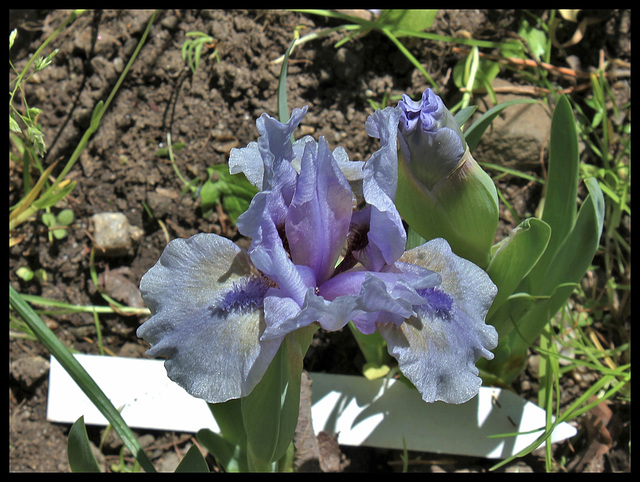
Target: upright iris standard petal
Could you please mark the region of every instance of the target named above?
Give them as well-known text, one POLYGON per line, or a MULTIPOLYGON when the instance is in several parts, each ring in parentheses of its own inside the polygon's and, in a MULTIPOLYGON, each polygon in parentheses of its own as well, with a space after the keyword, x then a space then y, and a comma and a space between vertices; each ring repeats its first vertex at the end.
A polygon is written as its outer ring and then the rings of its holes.
POLYGON ((484 319, 496 293, 496 288, 486 273, 472 263, 455 255, 445 240, 435 239, 405 253, 400 261, 432 270, 441 276, 443 282, 434 289, 422 293, 428 302, 415 308, 416 314, 400 325, 390 324, 380 324, 378 330, 387 342, 389 353, 398 360, 400 370, 415 386, 427 403, 439 400, 449 403, 463 403, 476 395, 481 383, 475 363, 479 357, 494 358, 490 350, 497 346, 497 333, 493 327, 485 324, 484 319))
POLYGON ((379 271, 383 266, 393 264, 404 251, 406 244, 406 233, 400 216, 394 203, 397 184, 397 128, 400 111, 396 108, 388 108, 377 112, 368 118, 365 127, 369 135, 380 139, 381 147, 366 162, 363 169, 363 194, 368 207, 367 216, 358 218, 360 223, 352 228, 360 232, 359 237, 366 238, 359 250, 354 253, 357 259, 368 269, 379 271))
POLYGON ((215 403, 246 396, 260 380, 277 351, 282 339, 259 340, 265 328, 263 309, 264 297, 271 283, 254 268, 247 254, 229 240, 213 234, 199 234, 187 239, 176 239, 169 243, 156 265, 143 276, 140 286, 142 296, 153 316, 138 328, 137 335, 153 345, 146 353, 152 357, 166 357, 165 364, 169 377, 194 396, 215 403))
POLYGON ((264 113, 256 122, 260 136, 258 140, 258 147, 264 163, 264 174, 262 190, 273 190, 274 186, 291 183, 291 177, 295 172, 291 164, 294 157, 291 137, 307 111, 306 105, 304 108, 294 109, 288 122, 284 124, 264 113))
POLYGON ((353 208, 352 193, 348 182, 340 170, 325 139, 321 138, 316 148, 312 143, 307 144, 302 158, 302 162, 295 193, 288 210, 285 227, 291 258, 294 264, 302 264, 311 268, 315 274, 316 283, 322 283, 331 275, 344 244, 349 228, 353 208))

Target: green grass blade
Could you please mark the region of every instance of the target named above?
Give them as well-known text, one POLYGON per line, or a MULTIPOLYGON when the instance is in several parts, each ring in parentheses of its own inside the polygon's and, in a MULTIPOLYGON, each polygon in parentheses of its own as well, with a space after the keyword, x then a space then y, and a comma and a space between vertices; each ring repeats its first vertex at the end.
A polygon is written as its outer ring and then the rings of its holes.
POLYGON ((297 30, 294 33, 294 38, 285 52, 284 58, 281 69, 278 85, 277 105, 278 107, 278 118, 281 123, 286 123, 289 119, 289 112, 287 100, 286 81, 289 56, 299 36, 297 30))
POLYGON ((144 470, 148 472, 155 472, 154 468, 135 436, 118 411, 93 379, 86 371, 69 350, 55 335, 15 289, 10 284, 10 306, 18 312, 33 332, 43 344, 60 363, 91 401, 100 411, 114 428, 126 446, 136 458, 144 470))
POLYGON ((387 28, 382 28, 381 30, 396 46, 405 56, 423 75, 431 85, 433 89, 437 94, 441 93, 440 89, 438 85, 429 74, 422 65, 411 53, 393 33, 387 28))

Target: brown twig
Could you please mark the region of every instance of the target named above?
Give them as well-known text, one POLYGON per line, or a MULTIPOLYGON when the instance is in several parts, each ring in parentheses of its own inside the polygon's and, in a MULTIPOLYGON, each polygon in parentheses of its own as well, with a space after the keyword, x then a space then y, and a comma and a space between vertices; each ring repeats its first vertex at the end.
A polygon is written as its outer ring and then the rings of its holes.
MULTIPOLYGON (((589 79, 591 74, 587 72, 577 71, 571 68, 555 66, 547 63, 538 61, 531 59, 523 59, 512 57, 506 57, 480 52, 479 55, 484 58, 495 61, 502 64, 515 66, 516 67, 522 67, 541 68, 553 74, 575 78, 582 78, 589 79)), ((454 47, 452 51, 468 55, 471 50, 459 47, 454 47)))

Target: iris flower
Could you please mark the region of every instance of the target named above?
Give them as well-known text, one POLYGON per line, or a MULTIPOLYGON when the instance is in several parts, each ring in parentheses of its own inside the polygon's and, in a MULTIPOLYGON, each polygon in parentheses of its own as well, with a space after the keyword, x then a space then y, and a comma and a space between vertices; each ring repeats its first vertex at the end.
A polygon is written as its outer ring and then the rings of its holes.
POLYGON ((285 125, 264 113, 256 122, 260 137, 246 147, 232 151, 229 163, 231 173, 242 173, 259 189, 246 212, 236 221, 240 233, 252 239, 246 252, 227 238, 205 233, 171 241, 156 264, 143 277, 139 288, 153 316, 139 327, 137 334, 152 345, 147 355, 164 358, 168 376, 193 396, 215 403, 246 396, 258 384, 286 335, 314 322, 327 331, 341 330, 350 320, 364 334, 380 332, 403 374, 415 385, 425 401, 463 402, 475 396, 481 383, 475 363, 479 357, 491 358, 498 339, 495 330, 483 321, 497 290, 485 272, 472 263, 453 254, 446 241, 439 238, 405 252, 406 233, 394 202, 397 186, 397 132, 401 109, 389 108, 376 112, 366 123, 367 134, 380 139, 381 148, 365 162, 350 161, 343 148, 330 149, 326 139, 307 136, 292 143, 293 132, 306 113, 307 108, 295 109, 285 125), (364 197, 364 207, 358 207, 352 186, 358 186, 364 197))

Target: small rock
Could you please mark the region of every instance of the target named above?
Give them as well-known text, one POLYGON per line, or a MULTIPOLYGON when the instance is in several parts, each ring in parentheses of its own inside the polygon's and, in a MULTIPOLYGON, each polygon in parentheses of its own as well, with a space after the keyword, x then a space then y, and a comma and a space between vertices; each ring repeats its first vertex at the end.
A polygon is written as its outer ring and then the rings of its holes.
POLYGON ((145 231, 135 226, 131 226, 125 215, 121 213, 100 213, 92 216, 93 238, 95 247, 97 248, 96 253, 103 256, 113 257, 122 256, 133 254, 133 250, 143 237, 145 231))
POLYGON ((179 193, 173 190, 159 187, 154 191, 147 193, 147 203, 153 214, 157 218, 163 218, 174 210, 176 204, 179 199, 179 193))
POLYGON ((527 368, 530 374, 536 381, 539 377, 540 358, 541 359, 540 355, 535 354, 530 356, 527 361, 527 368))
POLYGON ((118 355, 121 357, 136 358, 141 358, 146 350, 146 348, 138 343, 127 342, 123 344, 123 345, 119 351, 118 355))
POLYGON ((126 304, 128 306, 141 308, 145 306, 136 283, 132 282, 127 276, 130 272, 129 267, 123 267, 112 270, 108 270, 100 274, 99 279, 103 287, 103 291, 111 297, 126 304))
MULTIPOLYGON (((507 107, 494 120, 482 137, 473 156, 478 160, 492 163, 519 170, 538 170, 540 166, 541 154, 546 154, 551 124, 551 116, 541 103, 532 103, 528 104, 518 104, 507 107)), ((531 97, 515 94, 497 94, 498 104, 517 98, 526 99, 531 97)), ((495 87, 508 87, 512 85, 501 79, 497 79, 491 84, 495 87)))
POLYGON ((173 473, 181 461, 179 456, 175 452, 171 451, 164 454, 156 463, 157 471, 161 473, 168 472, 173 473))
POLYGON ((42 378, 48 373, 49 367, 49 361, 40 356, 26 356, 16 359, 10 363, 10 373, 13 378, 19 382, 24 389, 31 390, 36 384, 42 378))

